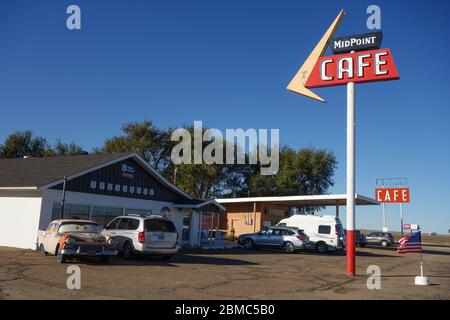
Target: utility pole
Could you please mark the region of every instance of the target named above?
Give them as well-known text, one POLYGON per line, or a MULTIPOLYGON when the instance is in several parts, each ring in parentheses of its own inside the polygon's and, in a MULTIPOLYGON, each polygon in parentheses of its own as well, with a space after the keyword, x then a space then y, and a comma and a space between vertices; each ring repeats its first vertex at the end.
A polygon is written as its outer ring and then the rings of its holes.
POLYGON ((63 219, 64 215, 64 211, 65 199, 66 188, 67 176, 64 176, 63 180, 62 195, 61 200, 61 204, 60 219, 63 219))

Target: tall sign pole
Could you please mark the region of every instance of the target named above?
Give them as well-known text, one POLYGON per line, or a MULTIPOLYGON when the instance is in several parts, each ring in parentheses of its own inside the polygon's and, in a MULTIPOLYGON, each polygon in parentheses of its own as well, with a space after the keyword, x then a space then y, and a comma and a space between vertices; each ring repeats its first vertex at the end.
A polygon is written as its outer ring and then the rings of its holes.
POLYGON ((382 37, 381 31, 357 35, 341 37, 332 39, 345 14, 342 9, 306 60, 286 88, 291 91, 322 102, 326 101, 313 92, 309 88, 343 85, 347 85, 347 176, 346 207, 347 211, 346 220, 346 273, 351 276, 355 275, 355 150, 355 83, 391 80, 400 79, 389 48, 380 49, 382 37), (331 56, 323 56, 326 50, 329 45, 335 55, 331 56))
POLYGON ((401 202, 400 205, 400 217, 401 229, 401 233, 402 237, 404 235, 403 222, 403 206, 401 202))
MULTIPOLYGON (((388 231, 387 224, 386 209, 386 205, 383 201, 382 206, 383 222, 383 229, 382 227, 383 232, 387 232, 388 231)), ((382 185, 382 188, 384 188, 384 185, 382 185)))
POLYGON ((349 82, 347 85, 347 182, 346 217, 346 271, 347 275, 355 275, 355 128, 356 124, 355 113, 355 86, 354 82, 349 82))

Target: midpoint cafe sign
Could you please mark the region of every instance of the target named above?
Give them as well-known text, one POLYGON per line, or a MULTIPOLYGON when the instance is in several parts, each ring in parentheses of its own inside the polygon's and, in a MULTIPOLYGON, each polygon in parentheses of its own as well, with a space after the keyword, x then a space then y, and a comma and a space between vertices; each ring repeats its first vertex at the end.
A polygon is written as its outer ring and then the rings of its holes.
POLYGON ((355 83, 400 79, 393 60, 391 52, 388 48, 380 48, 382 36, 381 32, 342 37, 331 40, 343 19, 345 12, 341 10, 289 84, 287 89, 294 92, 325 103, 325 100, 310 90, 310 88, 343 85, 347 85, 347 171, 346 212, 346 237, 347 241, 346 252, 346 269, 347 275, 355 275, 355 243, 356 239, 355 224, 355 131, 356 124, 355 111, 355 83), (334 55, 324 56, 328 46, 331 47, 334 55))
POLYGON ((375 194, 376 200, 382 203, 409 203, 410 201, 410 192, 409 188, 376 188, 375 190, 375 194))
POLYGON ((358 35, 351 36, 339 37, 332 39, 329 44, 333 53, 336 54, 347 53, 353 51, 362 51, 379 49, 381 46, 382 37, 382 33, 381 31, 375 32, 358 35))
POLYGON ((359 83, 390 80, 398 80, 399 76, 391 52, 389 48, 380 48, 383 36, 381 32, 375 32, 358 35, 339 37, 333 38, 334 34, 343 18, 343 11, 341 11, 294 77, 288 85, 287 89, 293 92, 324 102, 326 101, 308 89, 311 88, 342 85, 349 83, 359 83), (323 56, 328 46, 330 46, 332 51, 335 55, 327 56, 323 56))
POLYGON ((308 88, 341 85, 350 82, 372 82, 377 81, 398 79, 399 77, 391 53, 389 49, 374 50, 351 53, 323 57, 319 59, 304 87, 308 88))

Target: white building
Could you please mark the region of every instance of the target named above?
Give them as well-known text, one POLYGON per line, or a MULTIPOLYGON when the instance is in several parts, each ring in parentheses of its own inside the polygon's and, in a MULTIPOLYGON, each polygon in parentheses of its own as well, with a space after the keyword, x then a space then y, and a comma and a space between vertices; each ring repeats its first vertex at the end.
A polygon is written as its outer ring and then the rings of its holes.
POLYGON ((97 154, 57 157, 4 159, 0 160, 0 246, 5 246, 34 249, 36 245, 37 232, 46 228, 51 220, 62 217, 67 218, 90 219, 104 225, 116 216, 126 214, 161 214, 171 219, 174 223, 183 240, 183 245, 199 245, 201 241, 200 217, 207 216, 214 212, 224 211, 224 207, 212 200, 206 201, 194 199, 172 184, 159 174, 144 160, 135 153, 125 154, 97 154))

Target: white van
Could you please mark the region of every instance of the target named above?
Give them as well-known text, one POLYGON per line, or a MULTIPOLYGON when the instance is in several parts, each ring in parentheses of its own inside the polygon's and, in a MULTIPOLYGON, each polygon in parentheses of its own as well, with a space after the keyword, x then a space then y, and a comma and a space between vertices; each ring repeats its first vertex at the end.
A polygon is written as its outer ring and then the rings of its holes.
POLYGON ((345 245, 345 239, 344 230, 340 221, 337 217, 329 215, 322 216, 316 215, 304 215, 298 214, 282 220, 276 226, 285 227, 294 227, 303 230, 305 234, 309 236, 309 240, 313 243, 313 249, 320 253, 325 253, 328 251, 334 251, 337 249, 343 249, 345 245))

